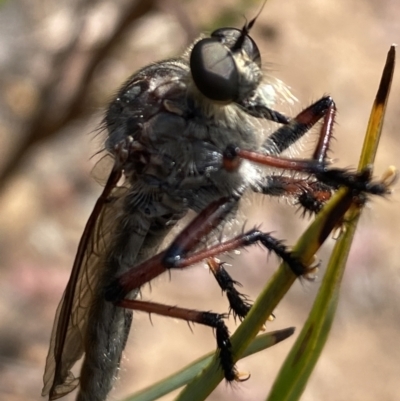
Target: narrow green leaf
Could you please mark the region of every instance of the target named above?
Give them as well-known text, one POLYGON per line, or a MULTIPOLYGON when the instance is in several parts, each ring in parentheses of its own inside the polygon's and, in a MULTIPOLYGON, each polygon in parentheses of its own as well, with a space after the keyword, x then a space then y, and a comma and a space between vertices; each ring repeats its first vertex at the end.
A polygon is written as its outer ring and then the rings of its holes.
MULTIPOLYGON (((325 344, 331 328, 338 302, 340 286, 351 245, 361 211, 358 205, 354 204, 345 218, 351 223, 346 224, 346 229, 337 242, 332 253, 324 278, 309 316, 296 342, 284 363, 269 395, 267 401, 294 401, 299 399, 304 390, 306 385, 325 344)), ((389 52, 376 98, 372 108, 359 165, 360 171, 371 165, 374 161, 380 137, 394 70, 395 50, 393 45, 389 52)))

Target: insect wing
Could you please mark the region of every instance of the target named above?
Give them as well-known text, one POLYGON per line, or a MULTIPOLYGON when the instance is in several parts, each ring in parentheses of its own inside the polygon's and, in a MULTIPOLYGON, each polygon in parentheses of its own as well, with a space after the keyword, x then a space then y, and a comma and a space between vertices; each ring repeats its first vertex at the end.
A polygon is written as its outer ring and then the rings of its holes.
POLYGON ((71 371, 72 366, 82 357, 84 350, 84 339, 87 322, 87 316, 100 273, 103 268, 103 255, 116 220, 116 205, 126 191, 126 188, 115 187, 121 175, 121 171, 114 168, 111 173, 101 195, 97 201, 87 223, 79 245, 70 278, 56 313, 44 375, 44 386, 42 392, 43 396, 49 395, 50 401, 59 398, 74 390, 79 385, 79 378, 75 377, 71 371))

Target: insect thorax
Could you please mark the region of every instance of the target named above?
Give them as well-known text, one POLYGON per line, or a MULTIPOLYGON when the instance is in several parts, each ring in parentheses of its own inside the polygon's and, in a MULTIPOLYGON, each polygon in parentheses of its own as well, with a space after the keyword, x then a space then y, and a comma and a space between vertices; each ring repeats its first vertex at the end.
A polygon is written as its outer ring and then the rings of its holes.
POLYGON ((226 147, 232 143, 249 148, 255 148, 260 144, 253 118, 244 112, 235 103, 223 104, 210 101, 200 94, 192 82, 188 63, 183 59, 172 59, 145 67, 129 79, 110 106, 106 118, 109 135, 106 144, 107 149, 112 152, 115 146, 121 141, 130 136, 143 147, 143 154, 127 162, 124 173, 129 176, 133 187, 140 185, 140 192, 146 191, 154 197, 167 195, 173 201, 177 201, 181 206, 199 211, 212 201, 223 196, 230 196, 236 192, 241 192, 258 174, 255 168, 245 167, 246 175, 241 169, 233 173, 226 172, 222 167, 222 155, 226 147))

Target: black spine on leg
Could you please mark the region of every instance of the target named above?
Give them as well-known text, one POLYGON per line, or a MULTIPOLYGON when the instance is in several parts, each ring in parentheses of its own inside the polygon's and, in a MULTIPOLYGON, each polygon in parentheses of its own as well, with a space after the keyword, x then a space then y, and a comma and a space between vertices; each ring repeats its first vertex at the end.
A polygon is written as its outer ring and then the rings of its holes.
POLYGON ((287 263, 295 275, 301 276, 307 273, 307 267, 304 266, 302 262, 293 255, 281 241, 273 237, 269 233, 264 233, 256 229, 255 229, 245 234, 244 241, 246 245, 254 244, 256 242, 260 242, 264 247, 270 251, 272 251, 284 261, 287 263))
POLYGON ((221 367, 224 373, 224 376, 227 381, 233 381, 237 379, 237 372, 235 368, 235 364, 233 360, 232 350, 232 346, 230 340, 229 333, 228 329, 223 320, 224 315, 214 313, 210 312, 204 312, 203 314, 204 324, 215 328, 216 335, 217 345, 219 352, 219 356, 221 367))
POLYGON ((236 290, 235 285, 239 285, 239 283, 232 279, 228 272, 224 268, 221 263, 216 271, 212 270, 213 273, 221 289, 225 292, 229 302, 230 308, 232 310, 235 317, 237 316, 241 320, 243 320, 251 308, 251 304, 247 301, 247 297, 243 294, 236 290))

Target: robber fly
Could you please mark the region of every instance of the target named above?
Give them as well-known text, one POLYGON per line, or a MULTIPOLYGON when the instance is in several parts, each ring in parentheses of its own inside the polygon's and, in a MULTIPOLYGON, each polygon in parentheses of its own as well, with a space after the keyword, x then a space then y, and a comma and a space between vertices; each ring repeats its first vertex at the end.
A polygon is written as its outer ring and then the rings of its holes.
POLYGON ((386 186, 372 182, 367 175, 329 167, 326 159, 335 115, 335 102, 328 96, 322 98, 292 119, 272 109, 273 101, 262 67, 259 49, 249 33, 255 22, 255 17, 240 29, 227 27, 215 30, 210 36, 201 36, 179 57, 152 64, 141 69, 126 82, 108 108, 104 122, 108 134, 105 144, 106 151, 113 157, 114 164, 106 184, 87 223, 79 246, 69 282, 57 311, 45 370, 43 394, 54 400, 67 394, 79 386, 78 400, 102 401, 106 399, 117 373, 132 321, 132 309, 178 318, 210 326, 215 330, 221 366, 228 382, 239 378, 231 354, 231 345, 223 314, 190 310, 135 299, 141 286, 171 268, 184 268, 200 261, 207 261, 219 284, 226 293, 232 310, 240 318, 245 317, 251 306, 235 288, 233 280, 216 258, 219 254, 257 243, 279 255, 299 277, 307 272, 307 268, 281 242, 267 233, 253 229, 230 239, 207 245, 205 239, 220 229, 226 221, 233 219, 243 195, 250 191, 273 196, 290 196, 307 211, 317 213, 324 203, 339 186, 346 186, 359 193, 386 194, 386 186), (299 140, 319 120, 323 121, 315 151, 310 159, 285 158, 280 155, 299 140), (158 253, 158 248, 172 228, 190 211, 198 213, 164 251, 158 253), (280 124, 279 128, 264 140, 256 120, 268 120, 280 124), (80 378, 74 377, 70 369, 84 355, 80 378), (261 165, 297 173, 268 175, 261 165))

